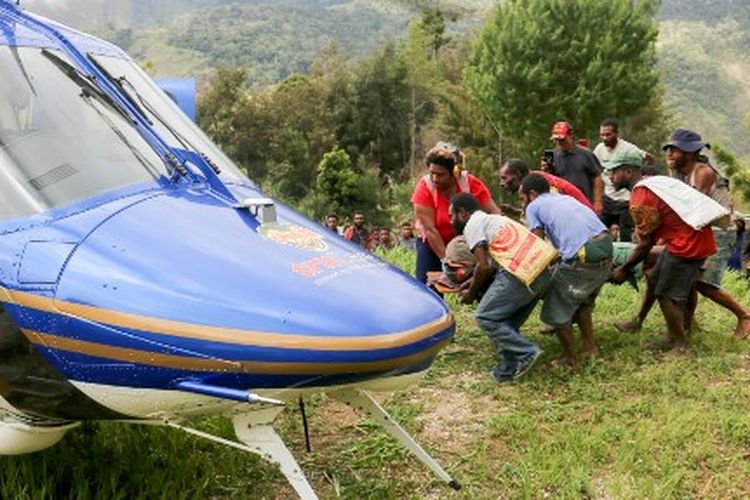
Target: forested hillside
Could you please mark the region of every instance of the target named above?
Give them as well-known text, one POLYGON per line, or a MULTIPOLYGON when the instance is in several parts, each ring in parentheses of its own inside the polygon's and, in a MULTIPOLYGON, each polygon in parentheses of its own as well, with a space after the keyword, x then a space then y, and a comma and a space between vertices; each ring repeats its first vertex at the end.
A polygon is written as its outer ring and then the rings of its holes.
POLYGON ((691 0, 687 1, 664 1, 662 10, 658 48, 662 78, 666 88, 666 101, 674 114, 675 122, 687 124, 699 130, 713 142, 721 143, 736 153, 745 156, 750 154, 748 135, 750 104, 750 60, 747 55, 750 44, 750 2, 734 0, 721 0, 705 1, 691 0))
POLYGON ((365 55, 388 37, 397 38, 405 31, 410 16, 405 9, 358 2, 316 2, 282 1, 270 3, 241 5, 237 4, 197 9, 176 19, 166 28, 156 30, 133 46, 134 52, 139 58, 151 60, 162 59, 154 47, 160 45, 196 54, 203 63, 199 70, 211 70, 217 66, 246 68, 248 85, 256 86, 276 83, 294 73, 308 72, 313 61, 328 45, 336 45, 345 53, 355 57, 365 55))
MULTIPOLYGON (((154 0, 105 1, 101 0, 24 0, 27 7, 88 30, 93 30, 123 46, 159 76, 196 76, 203 82, 219 67, 243 66, 247 74, 246 86, 255 87, 282 80, 293 73, 308 71, 317 56, 334 45, 347 57, 360 58, 383 44, 385 40, 405 36, 408 19, 423 7, 438 5, 449 14, 448 30, 458 36, 469 36, 474 33, 494 3, 490 0, 457 1, 403 0, 154 0)), ((660 38, 657 46, 666 100, 676 123, 683 123, 699 129, 708 137, 742 156, 750 154, 750 143, 747 132, 750 109, 750 62, 746 55, 750 42, 750 2, 743 0, 663 0, 660 15, 660 38)))
POLYGON ((194 76, 205 82, 216 68, 241 65, 247 72, 246 86, 255 87, 277 82, 296 72, 309 71, 314 60, 326 49, 336 46, 343 55, 355 59, 370 53, 389 39, 403 38, 410 18, 426 6, 438 4, 453 22, 448 28, 464 36, 477 28, 494 0, 476 0, 472 1, 448 0, 436 3, 429 0, 171 0, 122 0, 28 0, 23 3, 32 10, 95 33, 118 44, 160 76, 194 76))

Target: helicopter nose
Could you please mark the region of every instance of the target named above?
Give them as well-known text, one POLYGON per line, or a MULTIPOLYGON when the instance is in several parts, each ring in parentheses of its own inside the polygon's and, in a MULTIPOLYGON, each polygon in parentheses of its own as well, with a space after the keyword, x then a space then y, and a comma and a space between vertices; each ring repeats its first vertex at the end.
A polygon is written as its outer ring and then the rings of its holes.
POLYGON ((285 207, 279 207, 279 223, 261 227, 250 215, 227 207, 208 197, 196 195, 158 196, 122 211, 95 230, 69 259, 56 291, 55 306, 69 318, 71 331, 76 331, 75 355, 115 363, 149 372, 139 383, 157 385, 194 373, 222 378, 228 384, 272 387, 291 383, 326 383, 387 373, 406 373, 425 369, 454 333, 453 317, 441 299, 407 275, 285 207))

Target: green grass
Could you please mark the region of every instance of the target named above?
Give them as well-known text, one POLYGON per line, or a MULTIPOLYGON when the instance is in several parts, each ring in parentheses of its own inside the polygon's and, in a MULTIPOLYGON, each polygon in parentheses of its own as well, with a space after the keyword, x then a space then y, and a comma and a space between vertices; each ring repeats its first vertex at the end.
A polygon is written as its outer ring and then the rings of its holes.
MULTIPOLYGON (((692 335, 693 355, 688 359, 663 358, 644 349, 645 344, 664 331, 664 323, 657 306, 639 334, 620 334, 610 325, 635 313, 640 298, 632 289, 606 285, 595 310, 596 337, 604 358, 587 364, 576 374, 551 362, 561 353, 556 337, 538 334, 538 314, 534 314, 523 330, 546 351, 540 362, 519 384, 498 386, 487 374, 494 362, 490 344, 472 320, 473 306, 460 306, 450 299, 459 325, 455 341, 442 352, 421 384, 404 391, 376 396, 397 419, 465 486, 459 493, 446 488, 373 423, 323 395, 308 399, 313 452, 307 455, 298 410, 291 408, 281 416, 277 426, 293 449, 313 486, 323 498, 582 498, 748 498, 750 492, 750 343, 730 339, 736 322, 729 313, 702 299, 698 311, 699 330, 692 335)), ((30 456, 0 458, 0 498, 288 498, 294 495, 278 472, 253 456, 168 429, 94 423, 73 431, 56 447, 30 456)), ((732 273, 725 280, 725 287, 749 305, 748 283, 732 273)), ((231 437, 230 425, 218 418, 196 423, 202 429, 231 437)), ((408 253, 398 252, 385 256, 404 268, 414 265, 408 253)))

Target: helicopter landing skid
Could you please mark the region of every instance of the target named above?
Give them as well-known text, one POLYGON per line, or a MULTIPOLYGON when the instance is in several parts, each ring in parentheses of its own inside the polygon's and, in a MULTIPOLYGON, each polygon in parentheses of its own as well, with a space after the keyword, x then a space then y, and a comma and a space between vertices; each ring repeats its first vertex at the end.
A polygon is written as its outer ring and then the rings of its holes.
MULTIPOLYGON (((190 428, 171 421, 164 421, 165 425, 182 430, 188 433, 222 444, 259 455, 267 461, 276 465, 302 500, 312 500, 318 498, 293 455, 273 427, 272 422, 283 408, 277 407, 267 407, 236 416, 232 419, 236 436, 240 443, 190 428)), ((328 395, 362 412, 384 428, 386 432, 401 443, 447 485, 457 490, 462 486, 446 472, 366 391, 357 389, 343 389, 336 391, 328 392, 328 395)))
POLYGON ((329 393, 330 396, 362 412, 382 426, 385 431, 403 445, 418 459, 451 488, 458 490, 462 487, 459 482, 454 479, 418 444, 411 435, 404 430, 369 393, 363 390, 345 389, 329 393))

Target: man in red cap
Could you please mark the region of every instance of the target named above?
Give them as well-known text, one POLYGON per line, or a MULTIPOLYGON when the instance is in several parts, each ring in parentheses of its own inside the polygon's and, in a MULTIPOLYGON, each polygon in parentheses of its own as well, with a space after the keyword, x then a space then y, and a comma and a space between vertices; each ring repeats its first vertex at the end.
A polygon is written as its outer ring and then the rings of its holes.
POLYGON ((592 203, 597 214, 601 214, 602 208, 603 181, 601 177, 602 168, 599 162, 592 152, 576 143, 573 136, 573 130, 568 122, 561 121, 554 124, 552 131, 551 140, 555 146, 552 173, 568 181, 577 187, 592 203))

